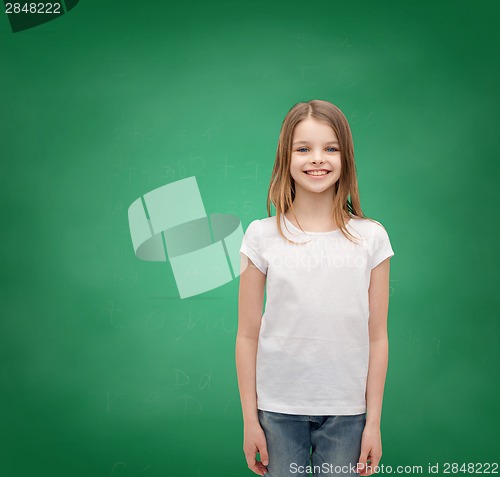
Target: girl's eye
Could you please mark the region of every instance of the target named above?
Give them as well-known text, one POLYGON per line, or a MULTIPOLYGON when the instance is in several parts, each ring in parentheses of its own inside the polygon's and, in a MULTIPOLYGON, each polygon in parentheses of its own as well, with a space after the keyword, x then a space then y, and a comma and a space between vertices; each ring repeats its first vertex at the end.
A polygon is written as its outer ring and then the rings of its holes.
MULTIPOLYGON (((303 152, 301 151, 306 150, 309 148, 303 147, 296 150, 299 152, 303 152)), ((331 152, 339 151, 338 150, 338 149, 334 147, 329 147, 326 149, 330 149, 335 150, 331 152)))

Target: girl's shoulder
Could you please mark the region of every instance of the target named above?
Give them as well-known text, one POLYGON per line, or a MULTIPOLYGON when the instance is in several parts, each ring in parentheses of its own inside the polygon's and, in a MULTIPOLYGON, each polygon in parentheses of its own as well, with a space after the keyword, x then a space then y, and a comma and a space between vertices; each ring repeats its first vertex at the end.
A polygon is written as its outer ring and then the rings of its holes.
POLYGON ((375 238, 383 238, 389 236, 385 227, 381 222, 369 217, 360 218, 358 217, 353 217, 349 223, 352 227, 362 235, 366 237, 375 238))
MULTIPOLYGON (((384 235, 387 233, 384 225, 380 222, 372 218, 364 217, 351 216, 351 218, 347 223, 347 227, 352 228, 364 236, 377 236, 384 235)), ((277 233, 277 216, 271 216, 259 219, 255 219, 250 225, 262 236, 269 236, 277 233)), ((282 230, 285 224, 282 218, 282 230)))
POLYGON ((351 219, 350 223, 351 223, 358 226, 363 227, 366 229, 375 229, 379 227, 384 228, 384 226, 378 221, 372 218, 366 217, 361 217, 353 216, 351 219))

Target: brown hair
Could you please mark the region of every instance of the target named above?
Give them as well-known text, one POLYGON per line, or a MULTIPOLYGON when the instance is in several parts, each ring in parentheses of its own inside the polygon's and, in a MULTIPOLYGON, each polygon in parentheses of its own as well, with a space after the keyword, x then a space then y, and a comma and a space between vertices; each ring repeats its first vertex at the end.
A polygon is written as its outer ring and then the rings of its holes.
POLYGON ((341 156, 341 174, 339 180, 335 183, 334 210, 333 219, 346 238, 354 236, 345 228, 344 217, 362 218, 367 219, 361 210, 354 157, 354 149, 352 135, 347 119, 340 109, 332 103, 322 100, 311 100, 307 102, 300 102, 294 105, 287 114, 282 124, 277 147, 276 158, 271 177, 267 201, 267 207, 268 217, 272 216, 270 206, 272 202, 276 209, 276 219, 279 232, 287 241, 292 242, 283 234, 279 217, 290 208, 296 220, 292 202, 295 197, 295 182, 290 173, 290 167, 293 136, 295 128, 300 121, 311 118, 324 122, 331 126, 338 138, 341 156))

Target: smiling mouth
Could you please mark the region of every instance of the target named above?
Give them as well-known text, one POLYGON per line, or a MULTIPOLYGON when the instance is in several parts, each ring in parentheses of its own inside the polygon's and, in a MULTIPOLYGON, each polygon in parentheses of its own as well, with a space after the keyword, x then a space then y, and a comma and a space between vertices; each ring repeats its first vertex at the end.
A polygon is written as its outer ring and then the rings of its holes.
POLYGON ((325 176, 329 174, 332 171, 320 170, 318 171, 304 171, 304 173, 310 176, 319 177, 325 176))

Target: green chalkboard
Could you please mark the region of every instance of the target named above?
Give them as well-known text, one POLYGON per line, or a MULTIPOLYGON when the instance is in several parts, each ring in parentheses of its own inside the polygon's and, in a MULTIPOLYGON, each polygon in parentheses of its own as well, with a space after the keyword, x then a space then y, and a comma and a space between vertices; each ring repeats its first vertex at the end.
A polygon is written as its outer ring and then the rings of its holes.
MULTIPOLYGON (((13 477, 250 476, 242 450, 243 428, 234 357, 239 277, 230 253, 250 221, 266 216, 266 197, 282 119, 295 102, 323 98, 341 107, 353 129, 362 211, 386 226, 393 248, 389 320, 390 356, 382 417, 383 465, 423 466, 438 465, 443 476, 446 464, 498 462, 499 306, 496 248, 498 233, 498 140, 500 4, 494 1, 390 2, 349 1, 201 2, 61 0, 62 13, 51 18, 14 18, 5 12, 0 19, 2 266, 0 349, 0 476, 13 477), (181 298, 176 272, 185 265, 158 258, 173 237, 161 237, 142 250, 152 261, 137 256, 129 224, 129 207, 136 202, 138 224, 148 223, 148 192, 194 177, 199 195, 189 207, 207 214, 189 245, 176 242, 181 259, 186 248, 210 240, 218 244, 210 258, 219 263, 212 288, 181 298)), ((172 216, 187 210, 187 198, 176 191, 161 207, 172 216)), ((137 237, 150 233, 139 225, 137 237)))

